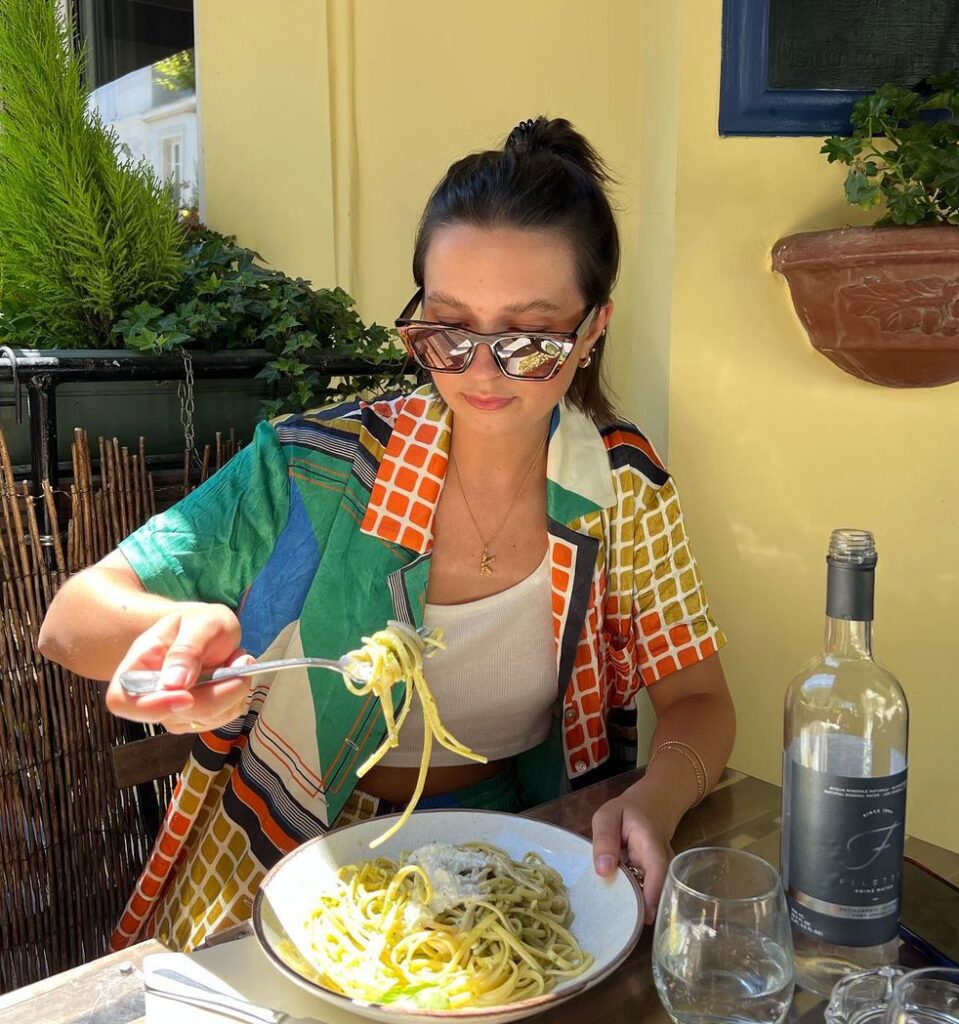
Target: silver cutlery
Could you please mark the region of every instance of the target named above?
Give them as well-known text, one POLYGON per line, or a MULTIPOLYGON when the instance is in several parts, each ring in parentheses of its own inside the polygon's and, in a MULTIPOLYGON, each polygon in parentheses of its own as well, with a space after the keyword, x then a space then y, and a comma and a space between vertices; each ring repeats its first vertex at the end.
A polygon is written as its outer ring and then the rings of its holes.
MULTIPOLYGON (((237 667, 222 667, 199 676, 193 686, 199 686, 225 679, 250 676, 302 667, 326 668, 349 676, 355 683, 363 685, 369 681, 372 671, 371 665, 354 662, 349 653, 337 659, 331 659, 304 657, 258 662, 252 665, 237 667)), ((160 670, 127 670, 118 677, 122 689, 130 695, 139 696, 159 690, 160 670)), ((406 624, 391 619, 389 625, 399 629, 411 637, 415 637, 424 649, 432 638, 432 632, 423 627, 416 629, 406 624)), ((432 654, 434 647, 424 650, 427 657, 432 654)))
POLYGON ((275 1011, 221 991, 183 973, 169 968, 156 968, 144 973, 144 988, 146 992, 166 998, 216 1012, 226 1017, 249 1024, 322 1024, 315 1018, 295 1017, 283 1011, 275 1011))

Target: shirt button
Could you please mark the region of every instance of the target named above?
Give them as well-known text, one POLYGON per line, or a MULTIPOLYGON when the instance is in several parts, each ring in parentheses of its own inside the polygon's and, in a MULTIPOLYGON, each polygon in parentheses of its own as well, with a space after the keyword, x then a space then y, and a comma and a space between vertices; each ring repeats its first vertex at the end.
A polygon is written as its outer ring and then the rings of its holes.
POLYGON ((564 717, 565 721, 569 723, 575 721, 576 717, 576 712, 574 708, 570 707, 565 710, 564 717))
POLYGON ((585 761, 580 760, 575 762, 573 766, 574 773, 581 774, 587 770, 588 766, 585 761))

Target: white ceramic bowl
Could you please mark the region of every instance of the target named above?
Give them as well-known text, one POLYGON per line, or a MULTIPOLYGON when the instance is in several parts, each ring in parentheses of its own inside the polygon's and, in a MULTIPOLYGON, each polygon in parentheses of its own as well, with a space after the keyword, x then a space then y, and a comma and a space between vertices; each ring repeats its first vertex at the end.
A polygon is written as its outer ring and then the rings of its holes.
POLYGON ((392 823, 393 817, 379 818, 349 826, 308 842, 288 854, 267 874, 255 901, 252 923, 264 952, 280 971, 312 994, 336 1006, 374 1020, 409 1024, 462 1019, 489 1024, 518 1020, 559 1004, 595 985, 622 964, 635 945, 642 931, 643 907, 641 892, 632 875, 621 867, 611 878, 599 878, 593 868, 590 841, 563 828, 510 814, 488 811, 438 810, 415 813, 401 831, 372 852, 367 845, 392 823), (495 844, 517 860, 532 850, 561 873, 569 892, 574 918, 570 928, 584 950, 593 955, 594 963, 581 977, 559 984, 547 994, 497 1007, 454 1010, 408 1009, 350 999, 307 978, 283 959, 278 949, 284 938, 306 948, 306 921, 315 902, 313 894, 341 866, 381 855, 394 859, 429 842, 455 844, 474 841, 495 844))

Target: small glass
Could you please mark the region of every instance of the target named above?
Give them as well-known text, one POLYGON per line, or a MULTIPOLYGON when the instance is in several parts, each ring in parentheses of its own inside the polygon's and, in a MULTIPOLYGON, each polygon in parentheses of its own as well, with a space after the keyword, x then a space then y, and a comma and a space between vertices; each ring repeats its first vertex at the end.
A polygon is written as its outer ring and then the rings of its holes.
POLYGON ((900 966, 883 966, 848 974, 834 985, 825 1014, 826 1024, 883 1024, 895 982, 908 973, 908 969, 900 966))
POLYGON ((659 997, 670 1018, 678 1024, 700 1024, 704 1022, 738 1022, 742 1024, 780 1024, 787 1014, 794 991, 793 949, 785 902, 778 872, 765 860, 743 851, 718 847, 704 847, 687 850, 672 860, 658 910, 653 941, 653 974, 659 997))
POLYGON ((934 967, 912 971, 900 978, 894 986, 885 1017, 885 1024, 959 1024, 959 969, 938 968, 934 967))

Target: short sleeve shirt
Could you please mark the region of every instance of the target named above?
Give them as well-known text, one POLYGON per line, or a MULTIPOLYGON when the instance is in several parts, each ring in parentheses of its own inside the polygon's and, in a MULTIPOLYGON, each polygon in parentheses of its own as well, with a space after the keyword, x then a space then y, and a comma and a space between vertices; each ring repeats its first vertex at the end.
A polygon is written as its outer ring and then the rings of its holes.
MULTIPOLYGON (((253 441, 207 483, 128 537, 119 547, 147 589, 173 598, 223 602, 238 610, 245 648, 259 658, 303 655, 336 658, 391 619, 422 625, 430 565, 433 517, 445 482, 451 433, 450 412, 428 387, 388 401, 352 403, 259 425, 253 441)), ((640 430, 625 422, 599 429, 584 414, 564 404, 554 410, 549 433, 547 465, 547 525, 557 679, 555 736, 527 758, 542 786, 535 796, 543 800, 604 763, 610 757, 609 713, 631 707, 639 689, 714 654, 725 640, 712 619, 673 481, 640 430)), ((221 869, 235 874, 244 856, 260 875, 288 849, 342 822, 357 784, 356 769, 382 741, 385 726, 375 697, 356 698, 330 673, 312 669, 263 681, 246 718, 199 738, 160 838, 168 854, 157 865, 155 890, 125 915, 120 942, 141 937, 150 907, 182 860, 184 843, 196 852, 208 837, 210 860, 234 847, 221 869)), ((181 935, 166 936, 184 947, 181 935)))

